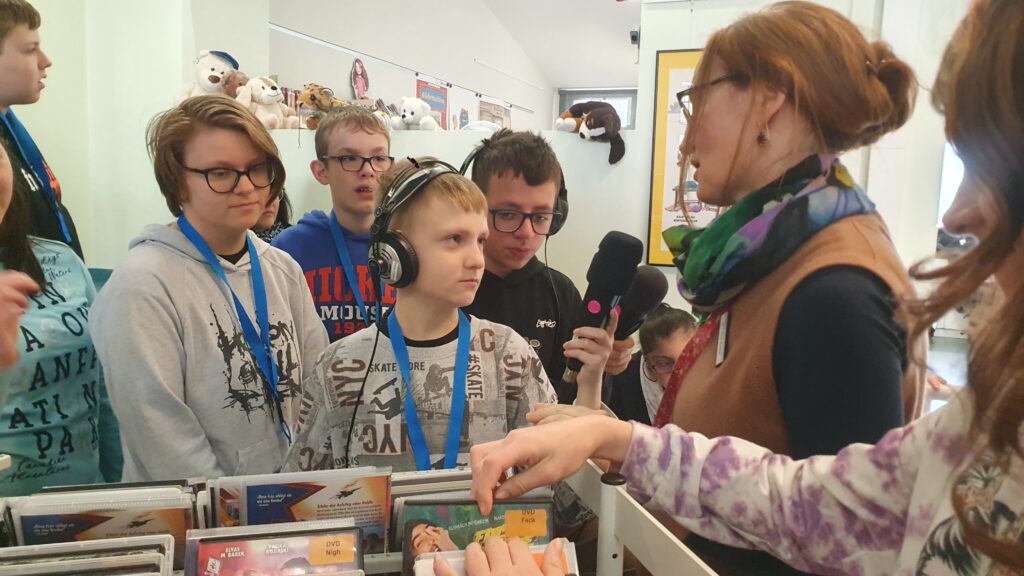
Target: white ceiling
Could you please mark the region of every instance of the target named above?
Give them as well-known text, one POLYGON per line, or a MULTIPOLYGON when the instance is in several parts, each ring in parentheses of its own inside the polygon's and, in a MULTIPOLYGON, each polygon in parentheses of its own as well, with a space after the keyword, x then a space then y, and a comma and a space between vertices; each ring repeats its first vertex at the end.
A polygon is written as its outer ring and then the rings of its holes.
POLYGON ((637 83, 637 46, 630 44, 629 31, 639 28, 641 13, 641 1, 593 0, 483 0, 518 42, 555 89, 572 88, 635 87, 637 83))

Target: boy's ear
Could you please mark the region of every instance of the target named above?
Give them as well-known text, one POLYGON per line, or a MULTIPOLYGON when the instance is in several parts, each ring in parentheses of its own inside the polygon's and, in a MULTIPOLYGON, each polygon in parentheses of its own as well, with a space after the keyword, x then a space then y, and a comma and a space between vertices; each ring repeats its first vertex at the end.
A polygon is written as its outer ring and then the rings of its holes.
POLYGON ((318 159, 316 159, 310 162, 310 169, 315 179, 322 185, 329 185, 326 172, 327 168, 325 162, 318 159))

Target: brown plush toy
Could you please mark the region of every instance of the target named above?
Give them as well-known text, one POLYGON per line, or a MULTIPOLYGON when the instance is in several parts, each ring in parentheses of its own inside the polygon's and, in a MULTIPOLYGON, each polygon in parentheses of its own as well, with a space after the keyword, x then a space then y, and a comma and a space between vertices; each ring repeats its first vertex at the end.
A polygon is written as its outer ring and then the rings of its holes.
POLYGON ((579 133, 581 138, 610 143, 611 147, 608 159, 609 164, 615 164, 624 156, 625 150, 624 142, 619 133, 621 126, 620 118, 614 108, 610 104, 603 102, 591 101, 572 105, 570 109, 562 113, 555 123, 554 129, 568 132, 579 133))
POLYGON ((237 96, 237 90, 248 83, 249 79, 247 75, 240 71, 234 70, 230 70, 225 76, 222 82, 224 93, 234 100, 237 96))
POLYGON ((310 115, 306 118, 306 125, 311 130, 315 130, 323 116, 346 105, 344 101, 334 97, 334 92, 330 89, 316 84, 311 83, 305 85, 297 100, 299 104, 305 107, 311 111, 310 115))

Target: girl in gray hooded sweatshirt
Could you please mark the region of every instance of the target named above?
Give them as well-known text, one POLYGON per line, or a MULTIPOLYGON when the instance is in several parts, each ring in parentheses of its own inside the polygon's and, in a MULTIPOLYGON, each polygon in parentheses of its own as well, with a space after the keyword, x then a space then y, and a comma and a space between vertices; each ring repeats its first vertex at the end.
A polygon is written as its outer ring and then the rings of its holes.
POLYGON ((327 344, 327 336, 312 304, 302 272, 291 256, 265 243, 250 231, 270 199, 281 193, 286 174, 271 136, 250 112, 234 101, 217 95, 192 98, 154 118, 146 134, 158 185, 177 221, 168 225, 150 225, 131 243, 128 255, 99 294, 91 313, 91 333, 104 370, 113 408, 122 429, 125 481, 134 481, 278 472, 291 441, 291 427, 296 419, 302 379, 327 344))

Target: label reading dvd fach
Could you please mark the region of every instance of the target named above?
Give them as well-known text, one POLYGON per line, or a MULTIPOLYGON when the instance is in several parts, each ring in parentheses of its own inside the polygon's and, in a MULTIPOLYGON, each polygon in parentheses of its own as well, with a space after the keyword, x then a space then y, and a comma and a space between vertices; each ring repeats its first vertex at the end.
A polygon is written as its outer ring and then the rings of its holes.
POLYGON ((248 574, 321 574, 331 572, 346 572, 360 569, 357 554, 356 532, 351 530, 308 536, 260 537, 262 538, 202 541, 198 544, 197 557, 197 576, 240 576, 248 574))
POLYGON ((378 475, 332 482, 326 481, 251 485, 246 488, 246 525, 254 525, 287 522, 352 518, 357 526, 363 529, 363 549, 370 554, 382 553, 385 549, 385 537, 390 517, 389 479, 387 475, 378 475))
POLYGON ((182 508, 142 510, 138 509, 116 510, 102 510, 79 513, 23 515, 20 519, 24 544, 31 545, 78 541, 87 541, 112 538, 166 534, 173 535, 175 546, 175 567, 183 566, 185 536, 187 531, 192 525, 190 509, 182 508))

